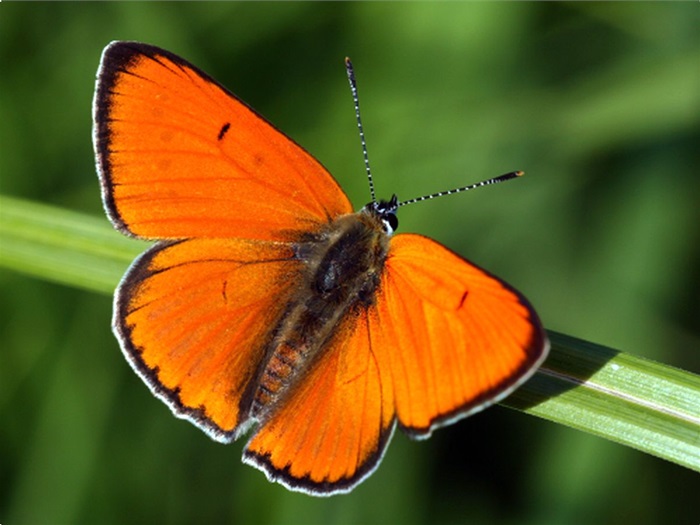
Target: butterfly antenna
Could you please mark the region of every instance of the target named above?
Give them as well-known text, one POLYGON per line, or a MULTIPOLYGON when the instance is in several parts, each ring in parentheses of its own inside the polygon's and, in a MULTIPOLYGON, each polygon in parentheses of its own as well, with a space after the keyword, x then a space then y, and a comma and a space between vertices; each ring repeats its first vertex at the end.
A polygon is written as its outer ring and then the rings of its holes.
POLYGON ((503 182, 524 175, 524 172, 520 171, 513 171, 494 178, 489 179, 467 186, 450 190, 443 191, 428 195, 411 199, 403 202, 399 202, 397 206, 403 206, 439 197, 458 193, 471 190, 480 187, 503 182))
POLYGON ((350 59, 346 57, 345 60, 345 65, 348 79, 350 86, 354 104, 356 119, 360 137, 364 160, 372 202, 376 202, 375 191, 368 156, 365 138, 361 119, 358 92, 353 67, 350 59))

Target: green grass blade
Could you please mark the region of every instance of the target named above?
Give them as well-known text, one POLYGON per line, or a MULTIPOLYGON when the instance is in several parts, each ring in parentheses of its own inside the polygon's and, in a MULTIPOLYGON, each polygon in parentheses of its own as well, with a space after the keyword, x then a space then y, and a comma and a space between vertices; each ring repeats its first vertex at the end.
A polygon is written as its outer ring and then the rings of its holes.
MULTIPOLYGON (((552 352, 537 374, 501 404, 565 425, 609 439, 700 472, 700 376, 550 331, 552 352)), ((149 245, 144 242, 126 238, 113 230, 108 221, 41 204, 0 196, 0 265, 33 276, 102 293, 111 293, 130 262, 149 245)))
POLYGON ((668 460, 700 472, 700 376, 655 362, 550 331, 552 346, 551 354, 535 376, 501 404, 594 434, 668 460))
POLYGON ((23 273, 55 282, 94 291, 111 293, 133 258, 147 247, 147 243, 125 237, 114 230, 105 218, 98 218, 47 205, 0 195, 0 265, 23 273))

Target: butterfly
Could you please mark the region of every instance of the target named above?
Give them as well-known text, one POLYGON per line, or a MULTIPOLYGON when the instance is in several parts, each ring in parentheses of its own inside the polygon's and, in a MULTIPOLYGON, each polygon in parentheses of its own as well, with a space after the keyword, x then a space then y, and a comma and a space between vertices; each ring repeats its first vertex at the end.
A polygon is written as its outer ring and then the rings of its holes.
POLYGON ((399 200, 373 201, 356 213, 336 180, 317 160, 217 82, 184 59, 157 47, 136 42, 113 42, 105 48, 98 71, 93 106, 93 140, 104 208, 115 228, 128 236, 157 241, 133 262, 114 293, 113 329, 122 351, 132 368, 177 417, 189 420, 215 440, 226 444, 250 432, 242 459, 289 489, 319 496, 348 492, 376 469, 397 426, 411 438, 428 438, 435 429, 459 420, 501 400, 533 374, 550 348, 541 323, 529 302, 512 287, 429 238, 415 234, 396 234, 399 200))

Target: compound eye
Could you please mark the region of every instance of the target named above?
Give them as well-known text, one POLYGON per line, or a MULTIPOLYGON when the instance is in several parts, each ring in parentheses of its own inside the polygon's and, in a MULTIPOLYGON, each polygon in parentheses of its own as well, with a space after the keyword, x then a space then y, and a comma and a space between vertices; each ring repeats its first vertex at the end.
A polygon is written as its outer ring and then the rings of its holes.
POLYGON ((388 234, 392 234, 397 230, 398 226, 398 218, 394 213, 389 213, 382 216, 382 221, 388 234))

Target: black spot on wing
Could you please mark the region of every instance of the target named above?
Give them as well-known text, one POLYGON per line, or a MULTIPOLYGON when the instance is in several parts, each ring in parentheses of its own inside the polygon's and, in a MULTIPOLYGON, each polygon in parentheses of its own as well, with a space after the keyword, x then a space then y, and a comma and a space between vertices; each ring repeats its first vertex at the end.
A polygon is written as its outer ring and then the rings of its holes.
POLYGON ((222 140, 230 128, 231 125, 230 122, 226 122, 221 128, 218 134, 217 138, 220 142, 222 140))

